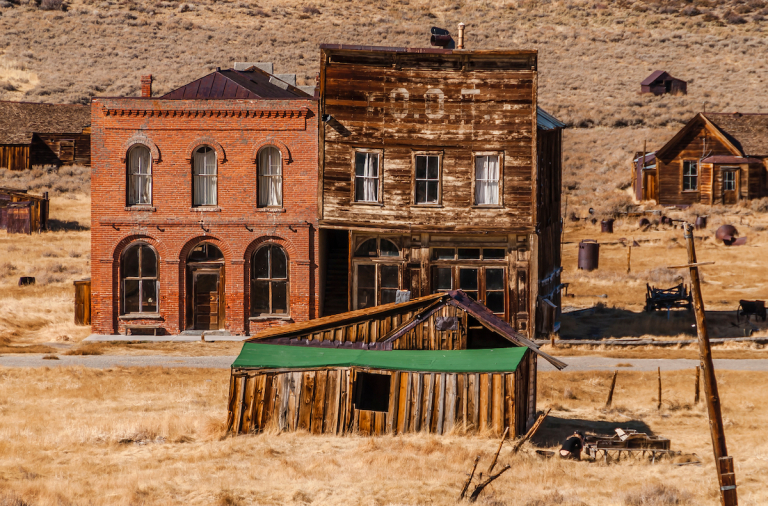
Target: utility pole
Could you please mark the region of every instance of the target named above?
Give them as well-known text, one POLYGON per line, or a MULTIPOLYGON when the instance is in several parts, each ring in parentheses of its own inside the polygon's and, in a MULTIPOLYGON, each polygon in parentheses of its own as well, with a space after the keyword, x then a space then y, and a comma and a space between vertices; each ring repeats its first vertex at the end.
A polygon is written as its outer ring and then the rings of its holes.
POLYGON ((734 506, 738 505, 733 458, 727 454, 726 442, 724 433, 720 401, 713 364, 711 350, 706 323, 693 235, 693 224, 685 223, 685 237, 687 245, 688 265, 690 272, 691 284, 699 345, 699 350, 704 382, 704 391, 706 400, 715 460, 718 478, 722 506, 734 506))

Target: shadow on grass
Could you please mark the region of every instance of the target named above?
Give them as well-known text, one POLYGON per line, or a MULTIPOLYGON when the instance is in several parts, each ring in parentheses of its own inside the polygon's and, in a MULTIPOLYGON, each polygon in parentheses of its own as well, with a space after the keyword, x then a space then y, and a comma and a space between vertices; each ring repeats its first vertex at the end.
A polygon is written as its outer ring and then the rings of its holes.
POLYGON ((561 445, 568 436, 579 430, 585 433, 592 433, 609 436, 614 435, 616 428, 631 429, 635 431, 652 435, 652 431, 648 425, 641 421, 635 420, 631 420, 620 422, 598 421, 594 420, 562 418, 549 415, 532 439, 532 442, 538 446, 552 447, 561 445))
POLYGON ((53 232, 62 231, 85 231, 90 230, 90 225, 83 225, 76 221, 52 219, 48 219, 48 230, 53 232))

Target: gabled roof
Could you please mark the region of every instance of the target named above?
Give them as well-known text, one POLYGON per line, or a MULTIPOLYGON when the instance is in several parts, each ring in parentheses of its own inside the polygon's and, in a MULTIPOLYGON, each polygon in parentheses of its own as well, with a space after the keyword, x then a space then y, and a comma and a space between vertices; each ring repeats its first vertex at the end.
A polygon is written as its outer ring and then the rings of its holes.
POLYGON ((256 67, 251 67, 249 70, 241 71, 232 69, 228 70, 217 70, 197 80, 187 84, 160 97, 162 99, 287 99, 306 98, 311 96, 301 90, 256 67))
POLYGON ((566 125, 558 120, 553 116, 545 111, 541 108, 537 106, 537 128, 543 130, 553 130, 558 129, 565 128, 566 125))
POLYGON ((692 129, 697 126, 703 125, 708 131, 727 147, 735 155, 744 155, 737 143, 714 124, 704 114, 699 113, 687 123, 661 148, 656 151, 656 158, 664 160, 667 152, 677 145, 680 140, 692 129))
MULTIPOLYGON (((536 344, 515 331, 511 325, 492 313, 487 307, 473 300, 460 290, 455 290, 450 292, 430 295, 402 303, 393 303, 283 326, 272 328, 259 333, 247 340, 247 342, 267 342, 291 344, 300 343, 289 343, 288 338, 353 324, 386 313, 401 313, 417 310, 421 310, 410 319, 391 331, 378 342, 365 347, 387 349, 389 345, 414 327, 426 321, 431 314, 447 304, 451 304, 462 309, 477 319, 480 324, 518 346, 527 347, 559 369, 565 368, 565 363, 539 350, 536 344)), ((333 342, 316 343, 316 345, 340 347, 343 343, 333 342)), ((315 343, 306 343, 302 341, 300 345, 311 346, 315 343)))
POLYGON ((768 155, 768 114, 717 113, 705 113, 704 116, 726 136, 733 145, 745 156, 763 156, 768 155))
POLYGON ((675 78, 669 74, 665 71, 661 70, 656 70, 641 82, 641 85, 646 86, 650 85, 659 80, 661 80, 665 77, 672 80, 686 82, 680 79, 675 78))
POLYGON ((53 104, 20 102, 0 101, 0 144, 30 144, 34 133, 54 133, 61 134, 66 133, 79 134, 91 124, 91 115, 90 106, 70 104, 53 104))

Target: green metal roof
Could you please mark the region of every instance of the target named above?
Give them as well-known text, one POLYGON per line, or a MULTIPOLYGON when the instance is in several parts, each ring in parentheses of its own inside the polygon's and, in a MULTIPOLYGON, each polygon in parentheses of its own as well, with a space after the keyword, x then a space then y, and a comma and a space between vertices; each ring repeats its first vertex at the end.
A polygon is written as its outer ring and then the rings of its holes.
POLYGON ((390 370, 458 373, 474 372, 481 373, 515 371, 528 348, 521 347, 473 350, 400 350, 382 351, 336 348, 263 344, 246 342, 231 368, 284 369, 314 369, 328 367, 349 367, 354 366, 390 370))

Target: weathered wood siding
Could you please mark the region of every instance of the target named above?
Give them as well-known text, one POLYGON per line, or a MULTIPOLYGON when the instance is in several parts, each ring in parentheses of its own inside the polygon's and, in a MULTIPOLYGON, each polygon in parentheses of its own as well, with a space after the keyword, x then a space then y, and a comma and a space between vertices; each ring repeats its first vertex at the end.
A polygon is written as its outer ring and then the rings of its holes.
POLYGON ((21 170, 26 170, 30 168, 30 156, 29 145, 0 145, 0 168, 5 168, 16 171, 21 170))
POLYGON ((229 432, 237 434, 257 433, 267 430, 290 431, 302 430, 315 434, 333 434, 338 435, 356 433, 368 435, 398 434, 420 432, 443 434, 454 432, 481 432, 499 435, 509 426, 511 438, 525 432, 530 400, 528 395, 529 353, 522 362, 526 367, 507 373, 433 373, 339 368, 331 369, 286 371, 282 370, 233 370, 230 383, 227 427, 229 432), (386 412, 360 410, 355 407, 353 392, 356 377, 359 372, 370 372, 390 376, 389 404, 386 412))
POLYGON ((562 224, 561 219, 562 170, 562 130, 539 131, 537 155, 538 159, 537 210, 540 231, 538 235, 538 291, 538 296, 549 299, 559 308, 561 304, 560 291, 556 288, 560 285, 562 224))
POLYGON ((31 157, 30 164, 34 166, 39 165, 70 165, 75 164, 79 165, 90 166, 91 161, 90 150, 90 134, 75 133, 55 134, 34 134, 31 146, 31 157))
POLYGON ((325 49, 321 56, 321 111, 332 119, 321 127, 321 162, 322 180, 321 225, 350 227, 359 226, 398 229, 443 231, 489 229, 500 231, 531 231, 534 227, 533 157, 536 139, 536 88, 535 53, 496 55, 481 66, 468 54, 425 55, 405 53, 373 53, 325 49), (473 207, 474 152, 498 152, 502 155, 501 204, 495 208, 473 207), (356 149, 381 149, 380 176, 382 180, 380 202, 374 205, 355 203, 353 194, 354 154, 356 149), (414 151, 430 151, 442 156, 439 205, 416 206, 413 200, 413 155, 414 151))

